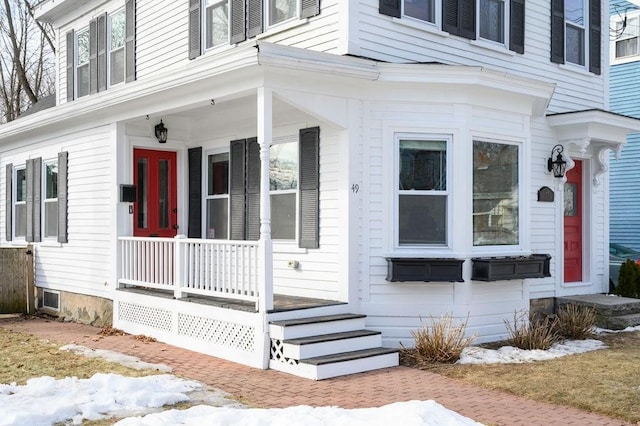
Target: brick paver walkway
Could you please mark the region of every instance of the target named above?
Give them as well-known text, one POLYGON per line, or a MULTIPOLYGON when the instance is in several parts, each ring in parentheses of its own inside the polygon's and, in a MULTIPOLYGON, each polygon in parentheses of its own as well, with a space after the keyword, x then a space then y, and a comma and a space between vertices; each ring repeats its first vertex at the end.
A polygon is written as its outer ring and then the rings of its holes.
POLYGON ((434 400, 448 408, 487 425, 625 425, 622 421, 567 407, 543 403, 467 384, 429 372, 405 367, 391 368, 320 381, 313 381, 270 370, 260 370, 157 342, 143 343, 130 336, 98 336, 99 328, 73 323, 66 323, 39 318, 0 318, 0 327, 31 334, 62 344, 73 343, 95 349, 107 349, 138 357, 146 362, 167 364, 172 367, 176 375, 197 380, 230 393, 243 402, 257 407, 284 407, 298 405, 325 406, 338 406, 346 408, 358 408, 379 406, 399 401, 418 400, 434 400))

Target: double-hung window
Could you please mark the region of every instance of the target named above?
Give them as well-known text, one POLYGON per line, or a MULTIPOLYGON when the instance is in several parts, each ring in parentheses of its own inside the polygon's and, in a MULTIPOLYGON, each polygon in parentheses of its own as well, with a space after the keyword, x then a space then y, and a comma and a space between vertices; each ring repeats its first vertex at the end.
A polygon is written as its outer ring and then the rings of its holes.
POLYGON ((612 35, 614 39, 615 46, 613 50, 615 60, 628 58, 640 55, 640 45, 639 41, 640 31, 640 20, 638 16, 629 17, 625 20, 617 20, 613 22, 613 30, 612 35))
POLYGON ((505 42, 505 28, 509 27, 505 24, 505 20, 508 15, 508 1, 504 0, 478 0, 478 19, 479 37, 482 39, 489 40, 497 43, 504 44, 505 42))
POLYGON ((565 58, 567 62, 579 65, 585 65, 585 47, 586 39, 585 30, 587 23, 584 0, 565 0, 564 4, 565 12, 565 58))
POLYGON ((446 245, 448 232, 447 227, 448 204, 447 161, 448 142, 446 138, 417 137, 404 135, 397 137, 397 198, 396 202, 397 210, 397 242, 399 246, 424 245, 446 245))
POLYGON ((268 18, 269 26, 275 25, 293 18, 298 16, 298 0, 268 0, 268 18))
POLYGON ((229 205, 229 153, 210 154, 207 159, 207 183, 206 220, 207 238, 216 239, 228 239, 229 205))
POLYGON ((436 22, 435 18, 436 14, 435 7, 435 0, 403 0, 403 12, 404 16, 414 18, 423 21, 432 23, 436 22))
POLYGON ((14 236, 17 238, 22 239, 26 238, 27 219, 27 187, 26 168, 17 168, 15 172, 15 185, 14 208, 14 236))
POLYGON ((44 179, 44 183, 45 193, 43 198, 44 208, 44 238, 54 238, 58 236, 58 165, 57 161, 45 162, 44 179))
POLYGON ((89 68, 90 48, 89 27, 77 32, 75 47, 76 52, 75 56, 76 60, 76 64, 75 68, 76 72, 76 96, 79 97, 85 96, 89 94, 89 87, 90 83, 89 68))
POLYGON ((108 56, 109 64, 108 68, 109 72, 109 85, 113 85, 124 82, 125 76, 125 43, 126 39, 125 30, 125 10, 122 9, 108 16, 108 27, 109 31, 108 46, 109 51, 108 56))
POLYGON ((205 0, 204 11, 204 26, 205 48, 208 49, 222 45, 229 45, 229 13, 228 0, 205 0))
POLYGON ((509 144, 474 140, 473 145, 473 246, 502 245, 519 245, 519 187, 518 146, 509 144))
POLYGON ((276 143, 270 147, 270 169, 269 173, 270 179, 271 225, 272 239, 277 240, 296 240, 296 232, 298 181, 298 165, 299 157, 297 140, 292 142, 276 143))

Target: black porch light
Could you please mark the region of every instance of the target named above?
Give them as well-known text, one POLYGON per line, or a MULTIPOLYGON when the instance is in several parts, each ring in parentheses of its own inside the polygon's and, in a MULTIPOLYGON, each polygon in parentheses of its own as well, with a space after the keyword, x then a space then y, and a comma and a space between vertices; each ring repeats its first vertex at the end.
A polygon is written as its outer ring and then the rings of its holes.
POLYGON ((566 169, 567 162, 563 158, 562 153, 564 149, 562 145, 559 144, 554 146, 551 152, 551 156, 548 158, 548 164, 547 164, 549 172, 553 171, 554 177, 559 178, 564 177, 566 169), (555 159, 553 159, 554 153, 556 153, 555 159))
POLYGON ((161 119, 161 122, 155 126, 155 135, 158 140, 159 143, 166 143, 168 135, 168 129, 166 128, 161 119))

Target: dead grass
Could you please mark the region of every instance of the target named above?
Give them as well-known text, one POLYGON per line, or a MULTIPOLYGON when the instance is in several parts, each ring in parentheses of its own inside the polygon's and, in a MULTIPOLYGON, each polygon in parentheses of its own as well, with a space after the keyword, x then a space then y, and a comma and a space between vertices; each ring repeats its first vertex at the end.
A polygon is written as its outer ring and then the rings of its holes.
POLYGON ((432 364, 423 368, 447 376, 492 389, 496 389, 542 401, 569 406, 625 420, 632 423, 640 422, 640 375, 637 370, 640 365, 640 332, 605 335, 597 337, 610 347, 604 349, 577 355, 568 356, 549 361, 521 364, 456 365, 446 364, 432 364))

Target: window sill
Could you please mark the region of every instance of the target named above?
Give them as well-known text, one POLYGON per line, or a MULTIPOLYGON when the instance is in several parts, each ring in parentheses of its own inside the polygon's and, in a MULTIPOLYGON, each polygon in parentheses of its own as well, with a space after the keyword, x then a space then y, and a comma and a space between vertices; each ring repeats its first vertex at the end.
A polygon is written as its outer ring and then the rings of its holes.
POLYGON ((493 281, 550 277, 550 262, 551 256, 547 254, 532 254, 528 256, 515 256, 480 258, 472 258, 472 273, 471 280, 476 281, 493 281))
POLYGON ((558 67, 561 69, 580 74, 587 76, 592 76, 596 75, 590 72, 589 72, 585 65, 580 65, 568 63, 564 63, 566 64, 558 64, 558 67))
POLYGON ((480 39, 478 40, 470 40, 469 43, 474 46, 475 46, 501 54, 512 57, 516 56, 516 52, 509 50, 507 45, 480 39))
POLYGON ((463 259, 443 258, 386 258, 388 264, 388 268, 386 280, 392 282, 418 281, 427 282, 464 282, 462 275, 462 271, 463 259))
POLYGON ((399 18, 392 18, 393 22, 404 26, 410 28, 442 37, 446 37, 449 36, 449 33, 443 31, 438 28, 437 24, 425 21, 421 21, 414 18, 403 16, 405 17, 399 18))

